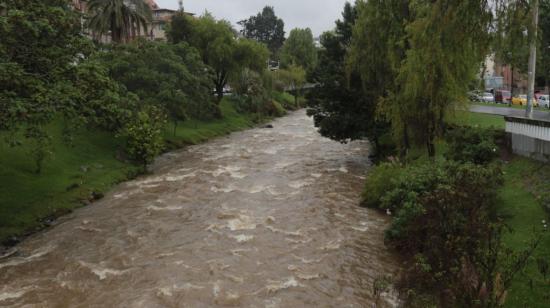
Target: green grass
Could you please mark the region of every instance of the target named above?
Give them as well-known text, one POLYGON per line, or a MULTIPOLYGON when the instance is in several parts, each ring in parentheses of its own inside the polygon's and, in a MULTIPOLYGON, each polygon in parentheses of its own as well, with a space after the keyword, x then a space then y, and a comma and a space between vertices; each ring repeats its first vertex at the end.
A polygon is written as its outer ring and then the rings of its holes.
MULTIPOLYGON (((499 193, 500 205, 500 211, 506 218, 506 223, 512 228, 513 232, 506 235, 505 242, 508 247, 518 250, 525 249, 534 237, 534 228, 541 230, 543 220, 549 221, 548 215, 529 187, 529 183, 537 180, 534 176, 537 170, 547 173, 546 179, 550 176, 550 167, 543 168, 544 164, 525 158, 514 156, 510 161, 504 165, 504 178, 505 182, 499 193)), ((550 234, 544 233, 540 244, 525 271, 516 278, 509 292, 506 307, 550 307, 550 301, 546 298, 550 293, 550 286, 548 282, 544 283, 536 265, 536 258, 540 257, 550 260, 550 234), (533 279, 533 290, 529 285, 533 279)), ((481 127, 489 127, 504 129, 505 122, 502 116, 465 112, 461 112, 456 119, 457 123, 481 127)))
MULTIPOLYGON (((534 230, 542 231, 542 220, 548 221, 548 216, 538 201, 526 186, 528 181, 535 171, 541 168, 543 164, 525 158, 515 157, 504 167, 505 177, 505 182, 499 194, 501 202, 500 211, 506 218, 506 223, 512 228, 513 232, 506 235, 505 244, 512 249, 521 250, 526 248, 535 236, 534 230)), ((550 307, 550 302, 547 297, 550 293, 550 286, 548 282, 544 282, 542 276, 537 269, 536 258, 544 258, 550 261, 550 233, 544 232, 540 243, 524 272, 517 276, 509 292, 505 307, 550 307), (533 289, 530 285, 532 279, 533 289)))
POLYGON ((4 142, 0 143, 0 196, 0 241, 11 235, 20 234, 25 231, 40 227, 40 219, 50 216, 56 216, 66 213, 79 204, 78 199, 87 199, 92 191, 100 192, 104 191, 114 184, 127 178, 128 172, 136 172, 134 167, 115 158, 119 143, 111 134, 98 131, 89 131, 82 129, 75 134, 73 145, 67 145, 61 141, 62 121, 56 121, 46 129, 53 138, 52 155, 46 159, 41 174, 35 174, 35 163, 30 156, 30 145, 26 144, 13 148, 7 146, 4 142), (73 189, 68 188, 73 185, 73 189))
MULTIPOLYGON (((535 230, 542 231, 542 220, 550 221, 548 214, 543 208, 539 196, 546 193, 546 198, 550 200, 550 188, 546 188, 550 177, 550 166, 533 160, 517 156, 513 156, 510 161, 503 164, 504 178, 504 184, 499 191, 499 212, 505 217, 506 223, 513 231, 505 235, 504 241, 506 246, 517 251, 525 250, 535 237, 535 230)), ((507 295, 506 307, 550 307, 550 281, 545 282, 537 267, 536 258, 543 258, 550 262, 550 232, 543 232, 541 241, 525 270, 516 277, 507 295)), ((505 122, 502 116, 465 112, 458 112, 452 123, 488 128, 504 129, 505 122)), ((423 147, 410 150, 409 156, 413 161, 424 162, 428 161, 426 151, 423 147)), ((437 159, 442 159, 446 148, 444 141, 440 140, 437 143, 437 159)))
MULTIPOLYGON (((62 120, 57 120, 46 129, 53 138, 53 153, 45 162, 41 174, 35 174, 34 162, 29 154, 31 149, 29 143, 14 148, 7 146, 5 142, 0 142, 0 234, 0 243, 11 236, 38 229, 42 226, 41 219, 52 216, 56 217, 71 211, 82 204, 80 200, 89 198, 92 192, 106 192, 116 183, 126 180, 129 174, 136 174, 139 168, 127 162, 120 161, 116 157, 122 143, 110 133, 83 129, 75 133, 73 145, 68 145, 62 142, 62 120)), ((207 122, 193 120, 182 123, 177 129, 175 137, 170 126, 166 128, 165 136, 170 148, 203 142, 211 138, 253 126, 257 119, 250 115, 239 114, 228 100, 224 99, 221 104, 223 119, 207 122)))
POLYGON ((172 124, 168 125, 165 131, 165 138, 168 142, 177 147, 185 145, 201 143, 214 137, 225 135, 231 132, 251 127, 255 124, 254 120, 252 116, 238 113, 233 106, 229 99, 226 98, 219 104, 224 118, 217 120, 207 121, 189 120, 181 123, 177 127, 175 137, 174 134, 172 124))
MULTIPOLYGON (((473 102, 472 105, 487 106, 492 107, 507 108, 511 108, 521 110, 525 110, 526 108, 526 106, 516 105, 500 104, 494 103, 489 103, 473 102)), ((541 107, 534 107, 535 110, 542 111, 546 111, 546 112, 550 111, 550 109, 541 107)))
POLYGON ((454 117, 449 121, 453 123, 465 125, 474 126, 485 128, 505 129, 505 121, 503 116, 497 115, 486 114, 478 113, 474 113, 466 111, 457 111, 454 117))

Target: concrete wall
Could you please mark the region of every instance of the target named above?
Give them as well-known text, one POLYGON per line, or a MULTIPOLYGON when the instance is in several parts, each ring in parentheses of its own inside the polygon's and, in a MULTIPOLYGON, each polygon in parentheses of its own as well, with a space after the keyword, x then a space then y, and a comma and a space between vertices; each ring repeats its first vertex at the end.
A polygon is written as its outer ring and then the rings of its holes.
POLYGON ((519 155, 546 162, 550 162, 550 142, 526 136, 515 134, 511 134, 512 144, 512 149, 514 153, 519 155))
POLYGON ((522 118, 506 117, 506 130, 511 140, 511 147, 514 153, 523 156, 546 162, 550 162, 550 122, 522 118))

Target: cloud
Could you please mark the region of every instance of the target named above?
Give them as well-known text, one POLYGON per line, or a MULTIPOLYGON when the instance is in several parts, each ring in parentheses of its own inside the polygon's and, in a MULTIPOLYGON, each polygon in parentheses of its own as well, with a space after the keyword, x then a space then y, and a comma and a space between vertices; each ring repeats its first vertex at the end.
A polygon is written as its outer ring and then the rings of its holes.
MULTIPOLYGON (((229 21, 236 26, 237 22, 247 18, 252 15, 256 15, 266 5, 273 6, 278 17, 282 18, 285 23, 285 31, 288 33, 292 29, 297 27, 302 28, 310 27, 315 35, 318 36, 323 32, 334 28, 334 22, 340 18, 346 0, 184 0, 184 6, 186 11, 201 15, 206 10, 212 13, 216 18, 225 19, 229 21)), ((160 7, 176 9, 178 6, 178 0, 156 0, 160 7)))

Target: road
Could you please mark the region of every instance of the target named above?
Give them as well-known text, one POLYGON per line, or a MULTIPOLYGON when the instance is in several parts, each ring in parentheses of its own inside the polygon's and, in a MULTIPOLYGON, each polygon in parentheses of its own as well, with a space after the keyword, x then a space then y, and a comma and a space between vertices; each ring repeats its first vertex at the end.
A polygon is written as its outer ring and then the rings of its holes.
POLYGON ((345 145, 321 137, 303 110, 272 122, 274 129, 254 129, 237 133, 161 157, 154 167, 154 173, 120 185, 100 201, 63 218, 57 226, 22 243, 19 255, 0 263, 0 306, 19 307, 204 307, 227 306, 254 307, 391 307, 396 305, 395 295, 374 296, 372 290, 375 279, 396 272, 398 262, 383 244, 383 233, 389 222, 387 216, 358 206, 368 167, 368 142, 356 142, 345 145))
MULTIPOLYGON (((523 118, 527 118, 524 110, 505 107, 496 107, 487 106, 473 105, 469 108, 471 112, 498 115, 506 116, 523 118)), ((550 122, 550 112, 534 110, 533 113, 532 119, 550 122)))

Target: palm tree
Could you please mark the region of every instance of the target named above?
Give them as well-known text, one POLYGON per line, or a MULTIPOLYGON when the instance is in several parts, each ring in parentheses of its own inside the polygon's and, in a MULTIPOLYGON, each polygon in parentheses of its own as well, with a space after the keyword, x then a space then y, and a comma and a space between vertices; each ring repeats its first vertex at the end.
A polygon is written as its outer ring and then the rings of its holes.
POLYGON ((141 30, 147 31, 148 25, 152 18, 151 8, 146 4, 144 0, 90 0, 88 6, 91 17, 88 23, 88 27, 92 30, 95 38, 110 33, 112 41, 116 43, 127 42, 141 34, 141 30))

